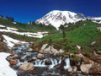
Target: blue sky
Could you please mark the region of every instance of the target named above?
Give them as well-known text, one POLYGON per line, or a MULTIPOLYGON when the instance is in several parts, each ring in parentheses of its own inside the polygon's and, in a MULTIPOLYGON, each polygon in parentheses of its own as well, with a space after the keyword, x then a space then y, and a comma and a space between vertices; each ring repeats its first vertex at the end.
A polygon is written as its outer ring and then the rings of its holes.
POLYGON ((10 16, 14 17, 17 21, 24 22, 33 21, 41 17, 50 11, 55 10, 66 10, 75 12, 80 13, 82 13, 86 15, 87 16, 101 16, 101 0, 0 0, 0 15, 9 16, 10 16))

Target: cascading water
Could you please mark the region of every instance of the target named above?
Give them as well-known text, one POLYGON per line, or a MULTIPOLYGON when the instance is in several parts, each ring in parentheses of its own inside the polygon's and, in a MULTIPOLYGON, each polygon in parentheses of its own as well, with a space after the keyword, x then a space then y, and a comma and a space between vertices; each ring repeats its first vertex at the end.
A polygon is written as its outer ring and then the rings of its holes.
MULTIPOLYGON (((51 57, 51 63, 52 63, 49 67, 49 69, 55 68, 53 67, 57 65, 60 64, 57 59, 52 59, 51 57)), ((61 59, 60 60, 61 62, 61 59)))
POLYGON ((70 60, 71 59, 67 58, 65 60, 66 66, 65 64, 64 69, 66 69, 70 68, 70 60))
MULTIPOLYGON (((37 67, 48 67, 49 69, 53 69, 56 65, 61 64, 62 60, 63 59, 55 59, 51 58, 47 60, 49 60, 51 61, 51 64, 49 65, 45 65, 45 62, 47 59, 39 60, 39 59, 35 61, 34 62, 34 66, 37 67)), ((65 60, 65 64, 67 65, 64 65, 64 69, 68 69, 70 66, 70 62, 69 58, 66 58, 65 60)))
MULTIPOLYGON (((36 67, 38 74, 40 72, 41 75, 49 76, 48 75, 49 72, 52 76, 56 75, 57 76, 61 76, 60 73, 61 69, 62 71, 66 71, 70 66, 70 59, 67 57, 62 57, 61 55, 59 56, 50 55, 46 54, 48 55, 45 54, 45 57, 40 59, 38 57, 37 59, 38 52, 33 52, 35 51, 29 52, 28 50, 28 46, 27 45, 29 44, 26 44, 18 46, 13 49, 14 50, 14 54, 17 54, 19 56, 18 63, 14 66, 18 67, 26 62, 26 63, 30 61, 31 61, 32 64, 33 62, 35 69, 36 67), (33 56, 35 58, 33 61, 33 56)), ((63 72, 62 75, 64 74, 63 72)), ((36 72, 35 74, 37 74, 36 72)))
POLYGON ((39 59, 35 61, 34 64, 35 67, 46 67, 45 62, 44 64, 44 60, 39 60, 39 59))

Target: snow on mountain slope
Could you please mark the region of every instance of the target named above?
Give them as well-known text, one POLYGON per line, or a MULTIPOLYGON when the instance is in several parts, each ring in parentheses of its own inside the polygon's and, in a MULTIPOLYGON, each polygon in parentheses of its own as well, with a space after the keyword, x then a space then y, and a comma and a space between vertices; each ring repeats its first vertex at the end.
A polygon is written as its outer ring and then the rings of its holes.
POLYGON ((96 23, 101 24, 101 17, 93 17, 89 19, 96 23))
POLYGON ((11 54, 7 53, 0 52, 0 76, 17 76, 16 71, 14 71, 14 70, 10 68, 9 63, 6 59, 8 55, 9 56, 11 54))
POLYGON ((26 42, 14 39, 6 35, 2 35, 4 39, 4 41, 7 45, 10 49, 11 48, 16 44, 26 43, 26 42))
POLYGON ((41 18, 37 20, 36 19, 36 23, 41 24, 39 23, 44 24, 48 26, 48 25, 52 25, 53 26, 57 29, 61 26, 59 25, 63 25, 67 23, 68 24, 69 23, 73 23, 77 22, 81 20, 85 20, 87 18, 83 16, 85 15, 74 13, 75 12, 65 11, 53 10, 55 11, 52 11, 47 14, 41 18))

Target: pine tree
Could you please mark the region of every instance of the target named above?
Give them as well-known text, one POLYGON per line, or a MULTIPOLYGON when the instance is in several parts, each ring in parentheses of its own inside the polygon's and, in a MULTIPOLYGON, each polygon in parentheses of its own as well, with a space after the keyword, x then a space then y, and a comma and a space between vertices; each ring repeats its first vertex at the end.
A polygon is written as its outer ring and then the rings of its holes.
POLYGON ((64 25, 62 25, 58 28, 62 31, 63 38, 64 40, 66 36, 65 29, 64 25))

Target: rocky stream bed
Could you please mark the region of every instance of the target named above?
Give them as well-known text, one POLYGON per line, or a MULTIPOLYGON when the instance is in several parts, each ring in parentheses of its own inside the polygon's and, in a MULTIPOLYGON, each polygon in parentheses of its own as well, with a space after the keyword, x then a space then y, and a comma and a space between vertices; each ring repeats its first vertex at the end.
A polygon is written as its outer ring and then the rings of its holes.
MULTIPOLYGON (((7 57, 8 62, 9 60, 10 65, 13 69, 17 71, 17 75, 20 76, 100 76, 100 73, 99 73, 96 75, 95 73, 90 75, 90 71, 88 70, 91 70, 93 63, 92 64, 88 63, 85 64, 81 62, 85 60, 82 58, 81 58, 77 61, 76 62, 73 58, 73 55, 67 55, 57 54, 57 55, 45 53, 40 53, 33 50, 29 47, 31 45, 29 44, 22 44, 14 47, 11 55, 7 57)), ((78 56, 82 56, 80 53, 78 56)))

